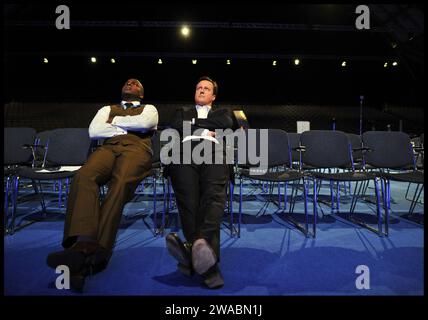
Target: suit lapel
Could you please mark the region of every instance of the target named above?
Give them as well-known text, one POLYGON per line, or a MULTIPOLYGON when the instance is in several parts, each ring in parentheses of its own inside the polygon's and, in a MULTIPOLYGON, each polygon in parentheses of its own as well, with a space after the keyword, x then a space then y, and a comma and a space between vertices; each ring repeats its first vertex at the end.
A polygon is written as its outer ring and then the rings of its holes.
POLYGON ((193 118, 197 118, 197 112, 196 107, 190 107, 192 108, 187 108, 183 110, 183 120, 191 120, 193 118))

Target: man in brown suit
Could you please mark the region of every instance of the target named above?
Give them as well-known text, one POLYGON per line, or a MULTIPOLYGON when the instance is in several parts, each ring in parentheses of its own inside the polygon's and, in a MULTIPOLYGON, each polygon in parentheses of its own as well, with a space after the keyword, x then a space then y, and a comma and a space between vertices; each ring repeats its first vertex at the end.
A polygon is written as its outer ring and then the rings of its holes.
POLYGON ((144 95, 144 89, 141 83, 135 79, 128 79, 122 89, 122 101, 120 105, 105 106, 99 110, 93 119, 89 127, 89 134, 92 139, 105 139, 104 144, 95 150, 73 178, 69 196, 62 245, 66 249, 59 252, 51 253, 47 258, 47 262, 50 267, 55 268, 59 265, 65 265, 70 268, 71 278, 70 285, 77 290, 82 290, 86 276, 90 273, 99 272, 106 267, 111 255, 125 204, 132 199, 136 188, 139 184, 150 172, 152 155, 151 142, 151 137, 158 124, 158 114, 156 108, 152 105, 142 105, 140 102, 144 95), (108 191, 101 205, 99 197, 100 192, 99 188, 108 182, 108 191))

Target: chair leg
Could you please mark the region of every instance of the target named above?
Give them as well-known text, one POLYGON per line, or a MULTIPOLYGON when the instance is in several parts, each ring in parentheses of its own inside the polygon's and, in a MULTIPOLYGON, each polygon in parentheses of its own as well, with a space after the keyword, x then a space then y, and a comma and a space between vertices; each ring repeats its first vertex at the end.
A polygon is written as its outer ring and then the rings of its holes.
POLYGON ((235 236, 234 227, 234 218, 233 203, 234 189, 234 185, 231 180, 229 183, 229 205, 230 223, 230 236, 233 237, 235 236))
MULTIPOLYGON (((340 209, 340 187, 339 182, 336 182, 336 212, 339 213, 340 209)), ((345 184, 347 182, 344 182, 344 186, 345 184)))
POLYGON ((333 184, 334 184, 332 180, 330 180, 330 188, 331 204, 331 214, 334 214, 335 212, 335 204, 334 191, 333 184))
POLYGON ((62 180, 58 180, 58 208, 61 209, 62 203, 62 180))
MULTIPOLYGON (((306 237, 308 237, 309 231, 308 226, 309 228, 309 222, 307 206, 307 188, 306 181, 303 179, 302 178, 303 184, 304 200, 304 204, 305 222, 305 229, 306 237)), ((315 234, 312 235, 315 237, 315 234)), ((315 219, 314 220, 315 222, 315 219)))
POLYGON ((405 195, 405 199, 409 200, 411 199, 408 199, 408 195, 411 184, 410 182, 409 182, 407 187, 405 195))
POLYGON ((242 187, 243 183, 242 182, 242 175, 240 178, 240 187, 239 204, 239 208, 238 225, 238 239, 240 236, 241 227, 242 215, 242 187))
MULTIPOLYGON (((374 182, 376 195, 376 209, 378 221, 378 235, 381 236, 382 236, 382 216, 380 207, 380 203, 379 184, 379 178, 375 178, 374 182)), ((385 235, 387 236, 388 234, 387 219, 385 219, 385 235)))
POLYGON ((313 233, 314 239, 316 236, 316 230, 317 212, 317 183, 316 179, 313 179, 313 193, 314 191, 313 200, 313 212, 314 218, 313 216, 314 221, 313 228, 313 233))
POLYGON ((288 182, 285 182, 284 197, 284 210, 287 210, 287 200, 288 202, 287 196, 288 182))
POLYGON ((385 182, 385 186, 386 200, 386 204, 385 209, 386 207, 385 214, 385 233, 387 237, 389 233, 389 224, 388 226, 390 211, 391 207, 390 202, 391 202, 390 191, 390 181, 388 180, 386 181, 385 182))
POLYGON ((42 216, 45 217, 46 217, 47 213, 46 206, 43 194, 42 186, 40 181, 39 184, 40 191, 37 186, 37 182, 34 180, 32 180, 32 183, 35 193, 38 195, 42 209, 42 216))
POLYGON ((424 187, 423 185, 417 184, 416 191, 415 189, 414 195, 412 199, 411 205, 409 210, 409 214, 412 215, 413 215, 415 209, 419 199, 424 187), (419 188, 420 186, 420 190, 419 188), (419 189, 419 193, 418 191, 419 189))
POLYGON ((9 196, 11 184, 11 177, 9 174, 6 179, 6 185, 4 197, 4 231, 6 235, 9 231, 8 229, 9 207, 9 196))
POLYGON ((153 202, 153 206, 154 224, 154 234, 156 237, 159 233, 158 225, 157 220, 156 196, 157 198, 156 191, 156 176, 154 176, 153 179, 153 198, 154 196, 153 202))
POLYGON ((13 203, 13 207, 11 221, 9 229, 9 234, 14 234, 15 230, 15 223, 17 208, 17 203, 19 184, 19 176, 16 176, 13 181, 12 199, 13 203))
POLYGON ((165 218, 167 205, 167 194, 166 190, 165 179, 161 176, 162 187, 163 193, 163 208, 161 218, 161 224, 160 231, 162 237, 164 235, 165 225, 165 218))

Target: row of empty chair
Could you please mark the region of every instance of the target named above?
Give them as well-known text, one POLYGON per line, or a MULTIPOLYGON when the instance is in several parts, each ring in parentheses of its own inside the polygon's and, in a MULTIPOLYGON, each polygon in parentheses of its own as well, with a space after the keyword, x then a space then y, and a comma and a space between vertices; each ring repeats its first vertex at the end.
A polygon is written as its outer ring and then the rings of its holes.
MULTIPOLYGON (((289 133, 279 129, 249 129, 241 131, 244 136, 248 135, 248 130, 253 130, 257 138, 254 143, 259 143, 262 132, 268 135, 268 171, 261 175, 251 174, 255 164, 238 162, 233 166, 236 178, 230 184, 227 209, 230 214, 230 228, 232 236, 240 236, 240 232, 243 210, 243 181, 261 181, 271 190, 277 184, 278 196, 277 206, 284 209, 287 205, 287 186, 292 185, 288 211, 292 214, 300 191, 304 202, 304 223, 299 223, 289 215, 290 221, 307 236, 311 235, 315 237, 319 203, 318 198, 322 183, 326 183, 330 191, 331 213, 339 213, 341 190, 339 183, 343 183, 343 189, 351 195, 350 209, 345 210, 346 218, 371 229, 381 235, 388 235, 388 221, 390 212, 391 192, 390 181, 408 182, 417 185, 416 189, 410 198, 411 202, 409 212, 413 213, 423 191, 424 182, 423 167, 416 165, 416 156, 423 153, 423 144, 414 146, 407 134, 400 132, 369 131, 360 136, 332 130, 310 130, 301 134, 289 133), (375 187, 377 230, 363 223, 354 214, 357 201, 366 191, 370 180, 375 187), (239 185, 239 209, 236 229, 233 206, 236 185, 239 185), (311 199, 313 211, 309 214, 308 199, 311 199), (354 191, 351 190, 351 182, 354 182, 354 191), (312 230, 308 229, 312 222, 312 230)), ((56 171, 40 172, 40 169, 47 169, 60 166, 81 166, 96 146, 89 138, 87 128, 71 128, 57 129, 39 133, 30 128, 4 128, 4 153, 5 201, 4 214, 6 233, 13 233, 15 229, 15 221, 20 179, 30 179, 36 193, 40 195, 42 210, 46 213, 40 181, 63 180, 67 181, 73 177, 75 171, 56 171), (9 214, 9 203, 13 213, 9 214)), ((163 165, 160 160, 160 132, 152 138, 154 153, 152 170, 154 229, 155 234, 163 233, 165 226, 165 216, 169 214, 173 195, 168 179, 162 177, 163 165), (156 202, 157 182, 161 179, 163 206, 160 223, 158 222, 156 202)), ((59 202, 68 191, 63 192, 62 183, 58 183, 59 202)), ((260 146, 256 146, 256 150, 260 153, 260 146)))

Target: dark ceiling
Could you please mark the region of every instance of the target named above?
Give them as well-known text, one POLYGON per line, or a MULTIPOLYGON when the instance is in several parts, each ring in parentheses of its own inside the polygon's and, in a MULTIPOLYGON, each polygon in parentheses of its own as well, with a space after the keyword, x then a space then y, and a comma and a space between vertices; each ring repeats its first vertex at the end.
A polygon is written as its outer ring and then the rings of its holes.
POLYGON ((424 7, 420 5, 396 4, 368 5, 370 10, 370 30, 359 30, 355 28, 356 5, 192 5, 69 5, 71 22, 69 30, 59 30, 55 27, 56 5, 4 5, 5 101, 95 101, 116 99, 122 84, 129 76, 141 79, 146 89, 146 99, 153 101, 187 101, 192 99, 195 80, 202 75, 209 75, 218 80, 220 89, 218 99, 228 103, 324 103, 353 104, 359 95, 364 94, 376 104, 388 103, 418 105, 422 103, 424 68, 424 7), (181 24, 190 25, 191 33, 187 39, 180 35, 181 24), (23 77, 29 85, 25 90, 17 84, 23 77), (97 64, 89 63, 90 56, 97 56, 97 64), (293 66, 294 58, 301 59, 301 65, 293 66), (198 65, 192 65, 191 59, 198 59, 198 65), (341 67, 342 60, 347 62, 347 67, 341 67), (399 62, 396 67, 391 66, 393 61, 399 62), (163 65, 156 64, 161 57, 163 65), (116 60, 115 65, 110 62, 111 58, 116 60), (45 57, 50 63, 42 63, 45 57), (228 58, 232 64, 225 64, 228 58), (271 65, 274 59, 278 65, 271 65))

